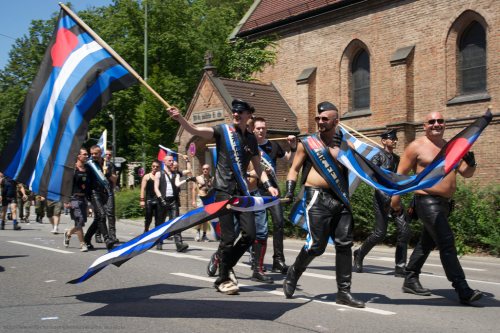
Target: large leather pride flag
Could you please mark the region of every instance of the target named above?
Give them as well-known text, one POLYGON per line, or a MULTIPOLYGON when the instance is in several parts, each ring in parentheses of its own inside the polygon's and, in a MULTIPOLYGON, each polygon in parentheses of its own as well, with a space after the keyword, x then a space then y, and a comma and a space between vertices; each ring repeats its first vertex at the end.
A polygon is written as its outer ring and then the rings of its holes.
MULTIPOLYGON (((347 137, 352 137, 349 135, 344 135, 341 145, 338 160, 352 172, 369 185, 390 195, 397 195, 432 187, 444 178, 448 173, 454 169, 492 119, 492 115, 489 109, 485 114, 448 141, 430 164, 418 174, 409 176, 397 174, 381 168, 375 165, 368 159, 355 149, 351 148, 347 143, 347 137)), ((348 134, 343 128, 343 132, 348 134)))
POLYGON ((240 212, 249 211, 262 210, 279 203, 279 198, 275 197, 235 197, 225 200, 208 204, 190 211, 178 217, 168 221, 157 227, 121 245, 95 260, 81 277, 67 282, 73 284, 78 284, 87 280, 109 265, 112 264, 119 267, 127 261, 147 251, 163 240, 174 234, 178 233, 197 225, 229 213, 231 210, 240 212))
POLYGON ((61 10, 54 33, 38 72, 27 94, 10 141, 1 154, 0 163, 0 170, 9 177, 28 186, 34 192, 55 201, 70 195, 74 166, 77 154, 86 136, 89 121, 107 104, 113 92, 127 88, 137 80, 79 25, 62 9, 61 10))

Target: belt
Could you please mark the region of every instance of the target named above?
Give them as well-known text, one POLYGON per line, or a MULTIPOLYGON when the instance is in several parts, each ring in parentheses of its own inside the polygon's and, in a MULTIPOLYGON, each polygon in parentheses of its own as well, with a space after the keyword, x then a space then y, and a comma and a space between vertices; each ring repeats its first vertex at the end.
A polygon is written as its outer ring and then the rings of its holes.
POLYGON ((308 186, 305 186, 304 189, 307 192, 312 192, 317 191, 322 193, 326 193, 330 194, 335 195, 334 191, 332 189, 328 188, 324 188, 308 186))
POLYGON ((423 194, 419 194, 417 193, 416 192, 415 197, 422 198, 430 197, 441 201, 449 202, 453 199, 450 198, 447 198, 439 195, 423 194))

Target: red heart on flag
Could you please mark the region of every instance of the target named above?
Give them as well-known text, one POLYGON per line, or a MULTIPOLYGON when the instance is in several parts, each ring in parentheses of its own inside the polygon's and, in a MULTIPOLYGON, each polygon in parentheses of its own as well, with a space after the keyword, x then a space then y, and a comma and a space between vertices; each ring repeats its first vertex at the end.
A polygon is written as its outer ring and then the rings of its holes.
POLYGON ((449 143, 445 153, 445 168, 444 166, 445 173, 448 173, 453 167, 465 154, 469 149, 471 145, 466 138, 458 138, 457 139, 449 143))
POLYGON ((74 33, 67 29, 63 28, 57 30, 56 41, 51 50, 51 55, 54 67, 61 67, 70 54, 72 53, 74 49, 78 44, 78 38, 74 34, 74 33))

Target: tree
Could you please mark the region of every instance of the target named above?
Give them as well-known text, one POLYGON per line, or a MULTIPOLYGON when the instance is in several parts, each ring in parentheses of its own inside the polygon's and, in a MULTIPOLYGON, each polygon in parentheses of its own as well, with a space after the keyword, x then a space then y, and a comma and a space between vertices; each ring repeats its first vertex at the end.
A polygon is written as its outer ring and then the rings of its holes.
MULTIPOLYGON (((139 73, 143 74, 144 40, 144 6, 148 5, 148 83, 171 104, 185 110, 191 99, 202 73, 205 52, 210 49, 214 55, 213 62, 223 77, 251 80, 253 73, 258 71, 265 65, 273 62, 275 57, 274 44, 268 40, 249 43, 242 39, 230 44, 227 38, 253 2, 252 0, 168 0, 115 0, 111 5, 82 11, 77 14, 104 40, 139 73)), ((111 113, 116 119, 116 131, 117 153, 130 161, 140 159, 142 155, 156 156, 158 143, 172 148, 178 124, 170 119, 164 111, 164 106, 145 89, 138 85, 114 94, 109 104, 91 121, 89 129, 90 137, 98 138, 104 129, 111 129, 111 113)), ((0 113, 1 129, 0 149, 5 145, 10 131, 14 125, 28 87, 37 71, 51 37, 57 13, 48 21, 33 21, 28 35, 18 39, 11 51, 8 65, 0 74, 0 101, 3 107, 0 113)))

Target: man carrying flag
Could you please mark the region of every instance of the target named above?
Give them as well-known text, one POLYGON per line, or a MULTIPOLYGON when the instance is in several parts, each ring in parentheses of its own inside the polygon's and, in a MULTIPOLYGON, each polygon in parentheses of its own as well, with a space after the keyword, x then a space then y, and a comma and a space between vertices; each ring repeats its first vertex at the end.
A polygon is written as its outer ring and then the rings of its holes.
POLYGON ((19 116, 11 140, 1 154, 0 169, 7 176, 18 182, 28 185, 33 192, 52 201, 59 201, 63 198, 68 199, 71 194, 71 183, 74 171, 74 160, 85 138, 89 122, 110 99, 113 92, 129 87, 136 82, 134 76, 113 51, 63 4, 61 12, 51 41, 43 59, 39 70, 30 88, 19 116))
MULTIPOLYGON (((176 108, 169 108, 168 111, 171 117, 178 122, 188 132, 206 139, 215 139, 217 148, 217 160, 214 187, 216 191, 215 201, 222 201, 237 195, 249 196, 247 184, 244 176, 250 162, 272 196, 278 196, 278 190, 271 185, 266 174, 260 167, 260 156, 256 139, 252 132, 247 131, 247 121, 255 110, 250 104, 242 100, 235 99, 232 103, 232 111, 233 121, 231 125, 223 124, 212 127, 199 127, 187 121, 176 108)), ((244 253, 254 243, 256 231, 253 212, 247 211, 245 212, 232 212, 220 217, 221 237, 221 261, 219 267, 219 277, 215 282, 215 287, 218 291, 228 294, 237 294, 239 290, 236 279, 230 272, 244 253), (234 218, 238 219, 242 235, 235 245, 235 242, 238 236, 234 229, 234 218)))
MULTIPOLYGON (((466 178, 472 177, 476 169, 476 164, 473 152, 468 152, 453 170, 446 175, 443 180, 432 187, 415 191, 416 211, 424 226, 420 239, 409 260, 406 270, 406 277, 402 288, 404 292, 424 296, 431 296, 431 291, 420 284, 419 277, 422 268, 430 252, 437 246, 440 252, 440 258, 447 277, 458 294, 459 299, 462 304, 470 304, 478 300, 482 297, 481 291, 471 289, 466 281, 464 272, 458 259, 455 244, 454 235, 448 222, 448 217, 453 207, 451 199, 456 189, 456 183, 457 173, 466 178)), ((424 125, 425 136, 419 138, 414 141, 404 150, 397 172, 406 175, 413 171, 418 174, 434 161, 436 156, 442 152, 442 148, 448 143, 443 137, 446 126, 443 116, 438 112, 433 112, 427 115, 424 125)), ((395 212, 400 212, 402 208, 399 194, 392 197, 391 206, 395 212)), ((454 145, 469 145, 467 138, 459 138, 449 147, 450 151, 454 145)), ((454 156, 446 155, 444 164, 451 167, 454 163, 445 163, 454 156)))

